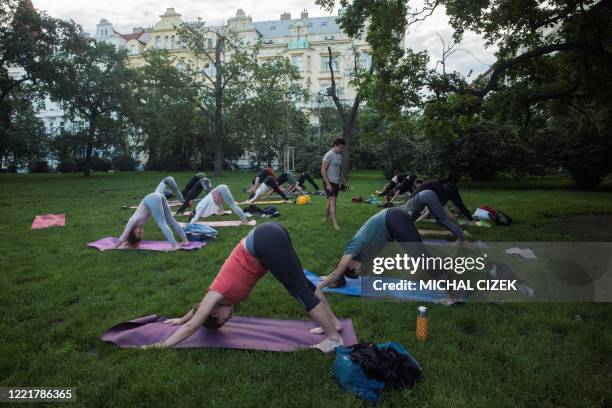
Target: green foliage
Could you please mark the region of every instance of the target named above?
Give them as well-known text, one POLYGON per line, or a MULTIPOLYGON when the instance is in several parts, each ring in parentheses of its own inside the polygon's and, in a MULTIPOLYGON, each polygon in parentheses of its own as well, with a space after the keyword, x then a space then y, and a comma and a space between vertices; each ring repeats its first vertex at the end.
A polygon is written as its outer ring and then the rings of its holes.
POLYGON ((33 93, 23 86, 10 93, 4 100, 2 109, 10 113, 7 123, 4 123, 0 145, 0 163, 6 164, 13 172, 18 168, 44 160, 48 153, 48 139, 42 121, 36 117, 36 108, 38 101, 33 93))
POLYGON ((84 123, 88 130, 80 133, 84 155, 83 172, 87 176, 90 170, 90 160, 98 154, 105 154, 114 147, 126 145, 130 115, 134 115, 135 101, 133 90, 134 72, 127 67, 127 55, 125 50, 117 50, 113 45, 102 42, 97 42, 82 38, 77 38, 74 45, 78 47, 72 54, 64 56, 67 60, 62 80, 49 85, 48 89, 52 96, 61 100, 63 109, 71 120, 84 123))

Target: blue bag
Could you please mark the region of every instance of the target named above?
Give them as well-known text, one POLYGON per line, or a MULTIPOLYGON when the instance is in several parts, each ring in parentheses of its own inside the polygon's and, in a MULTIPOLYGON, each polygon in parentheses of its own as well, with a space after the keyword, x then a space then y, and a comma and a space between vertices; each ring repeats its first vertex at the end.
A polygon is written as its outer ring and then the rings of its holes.
POLYGON ((352 347, 338 346, 335 350, 336 355, 334 365, 334 372, 336 380, 345 392, 353 394, 362 399, 372 401, 378 401, 380 397, 380 391, 384 389, 386 383, 373 380, 366 377, 361 367, 352 361, 351 355, 352 351, 352 347))
POLYGON ((354 394, 360 398, 371 401, 378 401, 381 391, 385 388, 401 389, 407 387, 413 387, 420 379, 422 375, 422 367, 407 351, 401 344, 394 342, 389 342, 376 345, 371 343, 361 343, 348 347, 340 346, 336 348, 336 358, 334 364, 334 371, 336 380, 346 392, 354 394))
POLYGON ((212 239, 217 238, 218 232, 214 229, 208 226, 199 224, 187 224, 183 229, 185 232, 188 240, 191 241, 203 242, 212 239))

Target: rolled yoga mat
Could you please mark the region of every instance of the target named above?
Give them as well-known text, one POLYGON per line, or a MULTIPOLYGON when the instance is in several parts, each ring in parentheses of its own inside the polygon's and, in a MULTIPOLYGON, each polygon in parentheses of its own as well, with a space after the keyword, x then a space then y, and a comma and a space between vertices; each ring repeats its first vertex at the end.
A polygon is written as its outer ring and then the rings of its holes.
MULTIPOLYGON (((269 201, 257 201, 251 204, 258 205, 262 205, 281 204, 292 204, 292 202, 291 201, 277 200, 273 200, 269 201)), ((247 205, 246 201, 241 203, 237 203, 240 205, 247 205)))
POLYGON ((53 227, 65 227, 65 214, 47 214, 45 215, 36 215, 31 227, 31 229, 43 229, 53 227))
MULTIPOLYGON (((123 250, 139 250, 162 251, 166 251, 172 248, 170 241, 158 241, 142 240, 137 248, 131 248, 124 246, 116 249, 123 250)), ((99 250, 108 250, 113 248, 117 241, 117 238, 111 237, 106 237, 94 242, 87 244, 87 246, 95 248, 99 250)), ((196 250, 206 245, 206 242, 201 242, 191 241, 187 246, 179 246, 180 250, 196 250)))
MULTIPOLYGON (((321 342, 325 339, 324 335, 311 334, 309 330, 317 326, 315 322, 309 321, 285 320, 253 317, 234 317, 218 330, 211 330, 201 327, 192 335, 175 346, 175 348, 198 348, 202 347, 244 349, 284 352, 291 352, 310 347, 321 342)), ((99 338, 103 341, 110 342, 122 348, 143 346, 159 342, 166 339, 176 331, 181 326, 162 324, 166 318, 155 315, 151 315, 118 324, 107 331, 99 338)), ((345 345, 351 345, 358 342, 351 319, 340 319, 342 327, 341 335, 345 345)))
MULTIPOLYGON (((256 220, 252 220, 248 221, 248 224, 241 224, 241 221, 237 220, 229 220, 227 221, 206 221, 196 222, 196 224, 203 225, 211 227, 228 227, 251 226, 256 226, 256 220)), ((179 222, 179 225, 184 228, 184 227, 189 224, 185 223, 179 222)))

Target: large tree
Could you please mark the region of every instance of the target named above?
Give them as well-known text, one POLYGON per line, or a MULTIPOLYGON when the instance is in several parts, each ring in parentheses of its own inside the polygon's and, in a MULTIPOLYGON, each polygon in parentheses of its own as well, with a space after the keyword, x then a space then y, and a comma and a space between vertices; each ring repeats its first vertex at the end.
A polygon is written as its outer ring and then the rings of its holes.
POLYGON ((61 79, 61 73, 67 61, 61 56, 75 47, 75 39, 79 38, 80 28, 72 22, 55 19, 34 10, 30 1, 0 0, 0 157, 6 157, 10 134, 15 136, 17 119, 23 117, 23 105, 31 102, 44 87, 61 79), (11 69, 18 69, 11 74, 11 69))
POLYGON ((212 102, 207 108, 201 103, 202 109, 211 116, 213 125, 214 165, 214 175, 221 175, 224 165, 225 155, 224 146, 226 135, 227 125, 225 121, 226 106, 232 104, 239 95, 248 91, 249 80, 257 63, 258 46, 247 48, 246 44, 236 33, 226 32, 220 29, 211 29, 202 24, 195 26, 185 24, 180 27, 179 32, 187 47, 191 49, 199 60, 203 61, 204 67, 199 73, 203 80, 199 82, 201 87, 200 96, 202 102, 212 102), (207 40, 213 36, 214 43, 211 49, 207 40))
POLYGON ((53 96, 62 101, 62 107, 69 118, 74 121, 84 122, 86 130, 84 137, 84 157, 83 170, 85 177, 90 175, 90 164, 95 151, 105 151, 115 145, 121 146, 125 144, 125 133, 112 131, 126 125, 126 118, 134 113, 134 102, 133 85, 135 74, 126 64, 127 56, 125 50, 117 50, 114 45, 103 42, 98 42, 82 38, 78 45, 78 49, 63 56, 70 63, 65 66, 62 79, 52 84, 48 89, 53 96))

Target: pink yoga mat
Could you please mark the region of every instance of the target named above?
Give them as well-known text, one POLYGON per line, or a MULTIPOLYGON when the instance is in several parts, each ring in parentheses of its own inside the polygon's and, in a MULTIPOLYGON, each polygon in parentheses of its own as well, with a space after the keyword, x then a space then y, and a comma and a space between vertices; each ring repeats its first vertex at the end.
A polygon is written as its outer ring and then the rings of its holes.
MULTIPOLYGON (((311 334, 308 330, 317 326, 311 321, 281 320, 277 319, 248 317, 234 317, 218 330, 211 330, 201 327, 191 336, 174 347, 179 348, 213 347, 220 348, 246 349, 285 352, 291 352, 317 344, 324 340, 325 336, 311 334)), ((136 347, 156 343, 166 339, 181 327, 177 325, 168 325, 161 323, 167 318, 151 315, 115 325, 99 338, 103 341, 110 342, 120 347, 136 347)), ((340 319, 342 327, 341 333, 345 345, 351 345, 357 343, 357 339, 351 319, 340 319)))
MULTIPOLYGON (((172 212, 172 215, 176 217, 177 216, 185 216, 189 217, 193 216, 194 213, 192 212, 185 212, 181 214, 176 214, 176 212, 172 212)), ((232 214, 232 212, 228 210, 225 210, 222 215, 228 215, 232 214)))
MULTIPOLYGON (((172 248, 171 242, 165 241, 155 241, 143 240, 136 249, 140 250, 161 251, 167 250, 172 248)), ((94 242, 87 244, 87 246, 95 248, 99 250, 105 250, 112 249, 117 241, 117 238, 111 237, 106 237, 94 242)), ((180 247, 181 250, 192 250, 199 249, 207 244, 204 242, 190 242, 189 245, 180 247)), ((117 249, 123 250, 126 249, 135 249, 123 246, 117 249)))
MULTIPOLYGON (((256 226, 256 220, 250 220, 247 225, 242 225, 240 220, 232 220, 230 221, 206 221, 198 222, 195 224, 203 225, 211 227, 228 227, 249 226, 256 226)), ((184 227, 189 224, 179 222, 180 227, 184 227)))
POLYGON ((31 229, 42 229, 52 227, 61 227, 65 226, 65 214, 48 214, 46 215, 36 215, 31 227, 31 229))

